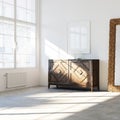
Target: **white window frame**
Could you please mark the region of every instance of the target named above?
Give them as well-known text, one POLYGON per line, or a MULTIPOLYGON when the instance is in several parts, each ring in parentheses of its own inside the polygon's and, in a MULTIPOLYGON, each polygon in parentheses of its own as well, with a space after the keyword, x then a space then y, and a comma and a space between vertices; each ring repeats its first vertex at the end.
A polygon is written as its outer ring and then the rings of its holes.
POLYGON ((37 8, 38 10, 38 5, 36 4, 40 3, 38 1, 40 0, 35 0, 35 23, 25 21, 19 20, 16 19, 16 14, 17 10, 16 7, 17 9, 16 4, 16 0, 14 0, 14 18, 12 19, 13 18, 9 18, 4 16, 0 16, 0 19, 3 20, 9 21, 14 23, 14 67, 12 67, 0 68, 1 69, 31 69, 32 68, 32 69, 37 67, 38 62, 37 57, 38 59, 37 55, 38 57, 38 49, 37 51, 38 47, 37 45, 38 39, 37 30, 39 33, 38 28, 37 21, 38 23, 37 17, 38 13, 36 12, 38 12, 37 8), (17 53, 16 55, 17 47, 17 41, 16 37, 17 39, 16 32, 17 32, 16 29, 17 26, 16 25, 17 22, 22 23, 24 23, 28 25, 28 24, 36 26, 35 27, 35 66, 34 67, 17 67, 16 64, 17 66, 16 61, 16 57, 17 53))

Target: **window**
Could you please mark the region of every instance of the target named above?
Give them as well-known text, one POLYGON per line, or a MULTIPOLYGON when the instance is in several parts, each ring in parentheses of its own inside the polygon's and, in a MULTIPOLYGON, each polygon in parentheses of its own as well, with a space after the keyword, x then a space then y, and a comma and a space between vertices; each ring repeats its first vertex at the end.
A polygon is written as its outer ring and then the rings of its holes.
POLYGON ((35 1, 37 0, 0 0, 0 68, 16 68, 31 67, 35 67, 36 63, 36 51, 35 47, 36 43, 36 28, 35 1))

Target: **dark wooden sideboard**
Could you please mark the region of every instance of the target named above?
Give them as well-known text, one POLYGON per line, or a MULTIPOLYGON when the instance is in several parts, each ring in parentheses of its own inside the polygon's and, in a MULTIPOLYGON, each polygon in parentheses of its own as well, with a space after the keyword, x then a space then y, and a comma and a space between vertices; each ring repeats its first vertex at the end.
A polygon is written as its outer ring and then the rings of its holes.
POLYGON ((50 88, 50 85, 56 85, 57 88, 61 88, 82 89, 91 90, 91 91, 95 90, 99 90, 99 60, 97 59, 77 59, 59 60, 51 60, 53 59, 49 60, 48 80, 48 88, 50 88))

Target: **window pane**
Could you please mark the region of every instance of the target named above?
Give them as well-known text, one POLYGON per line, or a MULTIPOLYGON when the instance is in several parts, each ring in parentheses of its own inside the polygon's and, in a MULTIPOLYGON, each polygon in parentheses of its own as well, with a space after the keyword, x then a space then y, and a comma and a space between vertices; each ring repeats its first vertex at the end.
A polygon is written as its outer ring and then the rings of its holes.
POLYGON ((6 64, 9 63, 13 63, 14 58, 13 55, 14 54, 4 54, 3 57, 4 57, 4 61, 6 64))
POLYGON ((35 59, 36 61, 35 54, 35 25, 29 25, 18 23, 17 24, 17 67, 35 67, 35 59))
POLYGON ((14 4, 14 0, 0 0, 6 3, 13 4, 14 4))
POLYGON ((0 63, 0 68, 10 68, 12 67, 13 69, 14 65, 14 24, 11 22, 3 20, 1 20, 0 23, 0 60, 1 58, 0 63))
POLYGON ((13 53, 14 51, 14 38, 12 37, 1 35, 0 36, 0 53, 13 53))
POLYGON ((0 1, 0 16, 2 16, 10 18, 14 18, 14 2, 12 0, 8 1, 10 0, 2 0, 4 1, 0 1))
POLYGON ((27 21, 28 22, 35 23, 35 12, 28 10, 27 10, 23 8, 17 7, 17 20, 27 21))
POLYGON ((13 22, 5 21, 0 21, 0 34, 9 35, 14 35, 14 23, 13 22))
POLYGON ((27 21, 30 22, 35 23, 35 13, 32 11, 27 10, 27 21))
POLYGON ((32 39, 33 38, 35 38, 35 25, 29 25, 25 24, 17 23, 17 29, 16 27, 17 31, 17 36, 22 37, 20 36, 24 37, 28 37, 32 39))
POLYGON ((17 53, 17 67, 20 67, 18 68, 23 67, 35 67, 35 56, 31 55, 27 55, 26 53, 26 55, 20 54, 18 55, 17 53))
POLYGON ((17 19, 20 20, 27 21, 27 13, 26 9, 18 7, 17 8, 17 19))
POLYGON ((3 61, 3 54, 0 53, 0 62, 2 65, 3 61))
POLYGON ((4 4, 3 7, 4 11, 3 16, 11 18, 14 18, 14 6, 9 4, 4 4))
POLYGON ((17 0, 17 20, 20 20, 30 22, 35 23, 35 0, 17 0))
MULTIPOLYGON (((17 7, 26 8, 27 4, 27 0, 16 0, 16 3, 17 7)), ((34 1, 35 0, 33 0, 33 1, 34 1)))
POLYGON ((30 11, 35 11, 35 0, 27 0, 27 9, 32 10, 30 11))
POLYGON ((13 68, 14 66, 14 55, 12 54, 0 54, 0 68, 13 68))
POLYGON ((27 33, 28 30, 28 27, 26 25, 18 24, 17 25, 17 36, 22 37, 20 36, 25 37, 29 36, 28 35, 28 31, 27 33))
POLYGON ((14 37, 12 36, 4 36, 4 39, 5 51, 3 52, 8 53, 13 53, 14 51, 14 37))
MULTIPOLYGON (((23 37, 17 39, 17 54, 33 54, 34 56, 35 52, 34 54, 35 50, 34 51, 35 48, 35 44, 34 46, 35 43, 31 41, 31 40, 27 38, 21 38, 23 37), (32 43, 33 43, 33 44, 32 45, 32 43)), ((33 40, 35 40, 34 38, 33 40)))
POLYGON ((2 16, 3 12, 3 7, 2 9, 3 5, 2 7, 2 2, 0 0, 0 16, 2 16))
POLYGON ((16 0, 17 7, 25 8, 26 9, 30 10, 35 11, 35 0, 16 0))

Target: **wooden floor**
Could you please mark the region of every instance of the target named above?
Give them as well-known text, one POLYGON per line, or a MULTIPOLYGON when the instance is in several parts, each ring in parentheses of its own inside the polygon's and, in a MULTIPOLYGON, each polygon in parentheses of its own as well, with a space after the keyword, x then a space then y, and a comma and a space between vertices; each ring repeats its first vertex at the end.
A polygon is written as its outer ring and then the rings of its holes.
POLYGON ((53 88, 49 89, 46 87, 33 87, 35 88, 24 89, 15 91, 0 93, 0 120, 119 120, 120 118, 120 93, 102 92, 92 92, 76 90, 71 90, 57 89, 53 88))

